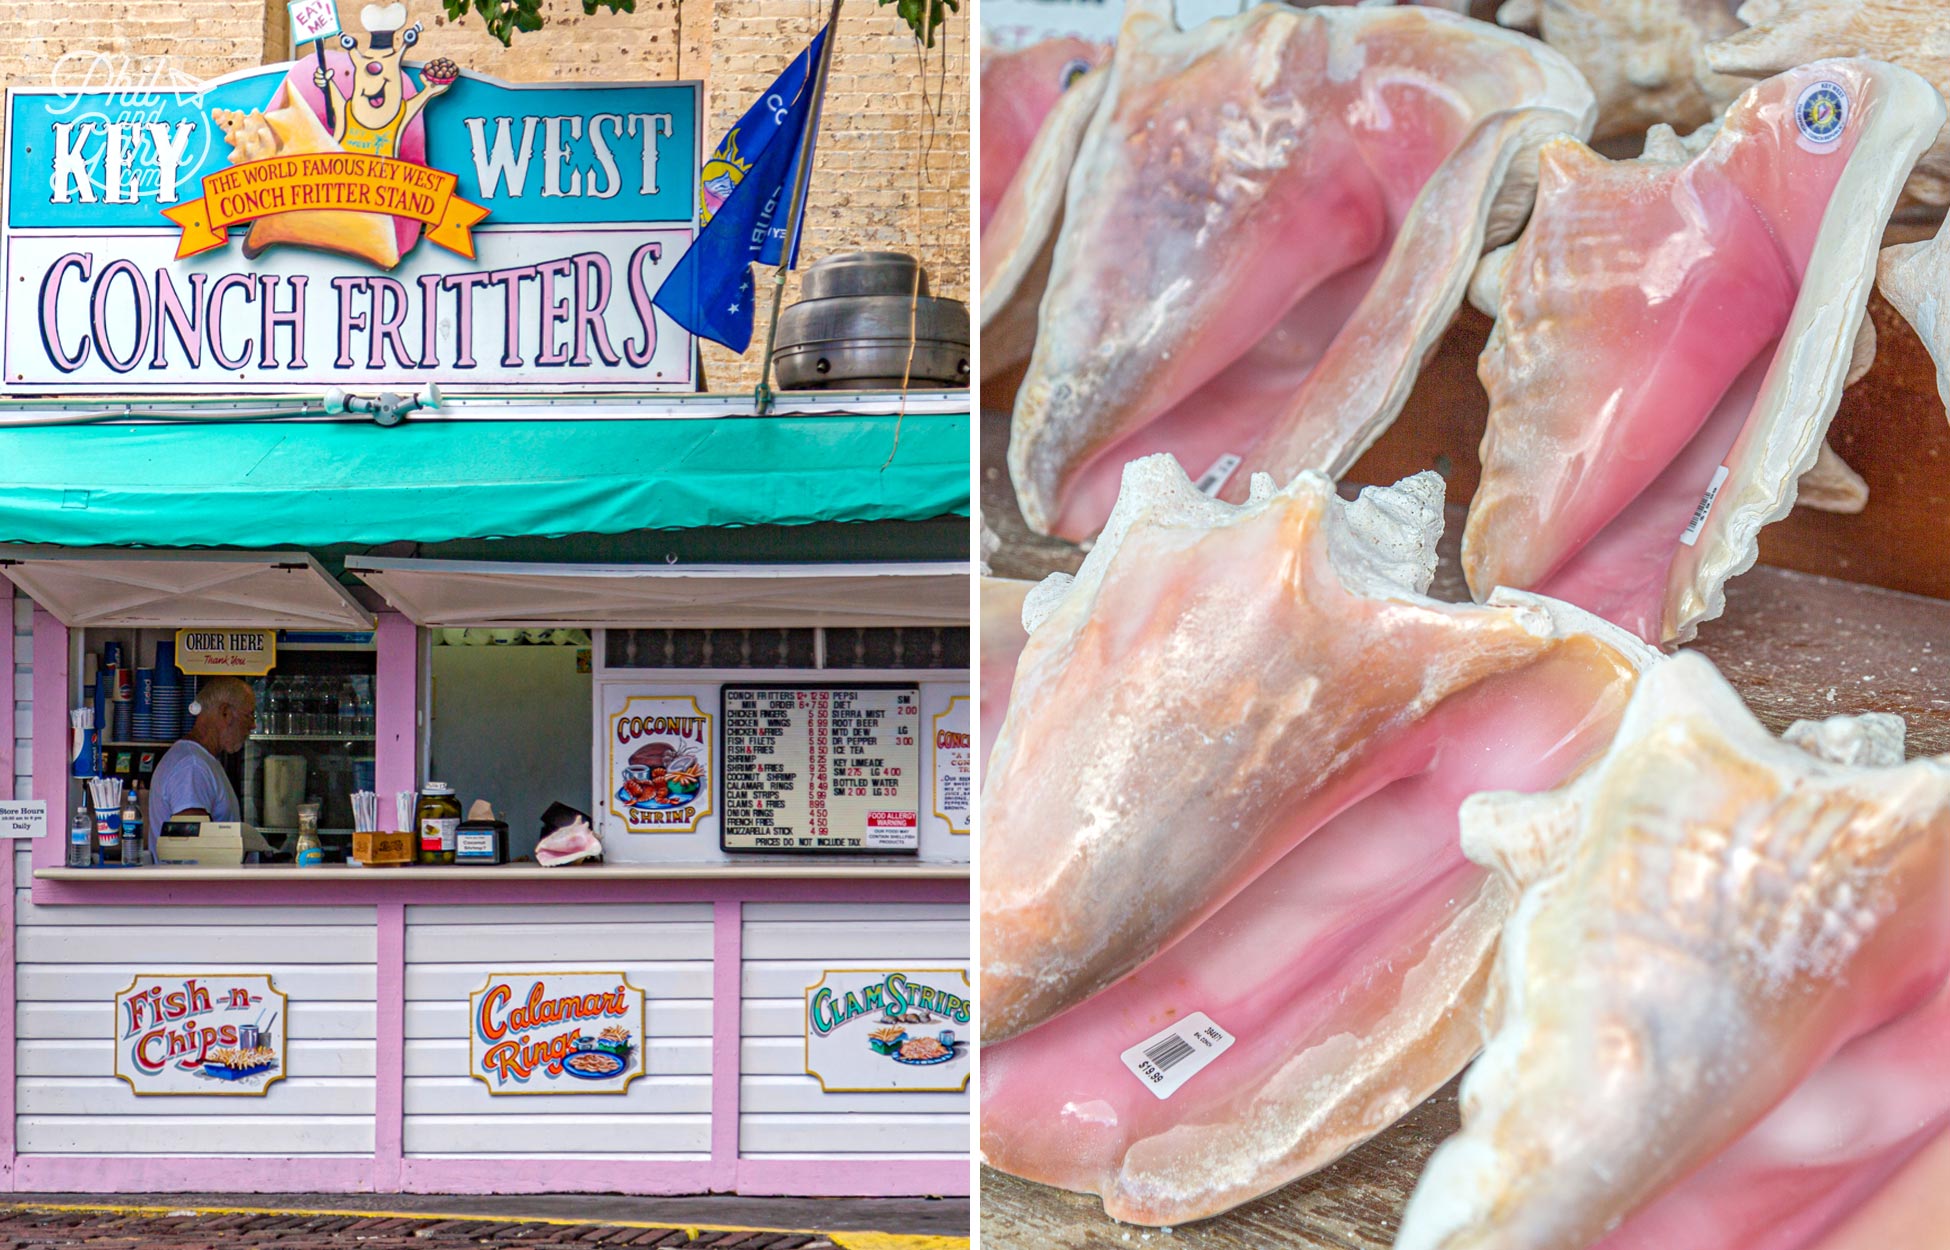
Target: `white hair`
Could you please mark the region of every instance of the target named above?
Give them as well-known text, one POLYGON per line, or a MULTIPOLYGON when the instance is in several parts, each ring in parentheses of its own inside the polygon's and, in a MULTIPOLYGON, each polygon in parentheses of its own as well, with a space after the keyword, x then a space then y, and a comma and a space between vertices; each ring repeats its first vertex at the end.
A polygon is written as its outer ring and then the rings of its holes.
POLYGON ((195 702, 190 706, 192 714, 198 716, 225 708, 243 710, 254 701, 254 693, 250 685, 241 678, 225 675, 208 678, 199 685, 195 702))

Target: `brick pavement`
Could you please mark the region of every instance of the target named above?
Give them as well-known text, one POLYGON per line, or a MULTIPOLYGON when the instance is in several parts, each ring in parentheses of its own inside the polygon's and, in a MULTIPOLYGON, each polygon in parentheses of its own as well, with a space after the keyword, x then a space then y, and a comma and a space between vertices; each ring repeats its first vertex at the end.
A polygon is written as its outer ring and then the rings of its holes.
POLYGON ((803 1232, 735 1230, 731 1231, 596 1224, 566 1224, 514 1219, 453 1219, 318 1214, 155 1212, 26 1208, 0 1208, 0 1250, 83 1247, 93 1250, 336 1250, 447 1250, 460 1247, 506 1246, 513 1250, 587 1250, 591 1247, 651 1247, 668 1250, 838 1250, 825 1235, 803 1232))

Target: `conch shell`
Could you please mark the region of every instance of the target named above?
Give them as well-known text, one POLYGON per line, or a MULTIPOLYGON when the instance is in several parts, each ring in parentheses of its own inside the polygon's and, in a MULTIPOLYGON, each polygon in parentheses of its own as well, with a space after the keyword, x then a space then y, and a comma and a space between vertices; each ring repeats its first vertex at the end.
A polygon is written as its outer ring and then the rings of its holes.
MULTIPOLYGON (((1463 1130, 1436 1151, 1404 1214, 1397 1250, 1811 1250, 1896 1169, 1950 1126, 1950 794, 1950 764, 1938 759, 1901 764, 1901 720, 1879 715, 1797 724, 1782 742, 1769 735, 1705 659, 1685 653, 1644 675, 1606 758, 1570 785, 1547 795, 1479 794, 1463 805, 1464 850, 1523 893, 1502 938, 1496 969, 1500 1018, 1486 1050, 1462 1084, 1463 1130)), ((1920 1249, 1930 1240, 1846 1243, 1920 1249)))
MULTIPOLYGON (((1749 0, 1739 8, 1739 18, 1748 27, 1723 37, 1705 48, 1706 62, 1718 73, 1753 78, 1776 74, 1812 60, 1835 57, 1866 57, 1891 63, 1916 72, 1942 92, 1950 92, 1950 19, 1941 0, 1749 0)), ((1912 170, 1904 191, 1910 200, 1938 209, 1950 204, 1950 129, 1943 130, 1912 170)))
MULTIPOLYGON (((1611 738, 1641 667, 1658 661, 1641 643, 1569 606, 1514 592, 1456 623, 1491 632, 1520 619, 1536 629, 1537 652, 1452 694, 1412 722, 1384 731, 1385 744, 1317 784, 1311 797, 1270 758, 1260 782, 1296 793, 1295 846, 1183 938, 1115 984, 1044 1024, 983 1051, 981 1153, 989 1166, 1064 1188, 1101 1194, 1106 1212, 1118 1220, 1170 1225, 1217 1214, 1323 1166, 1383 1129, 1453 1077, 1481 1045, 1478 1021, 1495 944, 1514 895, 1460 853, 1457 811, 1466 796, 1486 786, 1552 787, 1595 760, 1611 738), (1198 1028, 1194 1012, 1236 1036, 1230 1047, 1162 1099, 1123 1059, 1198 1028), (1351 775, 1370 788, 1312 829, 1351 775)), ((1385 662, 1414 666, 1418 654, 1407 648, 1385 662)), ((1318 642, 1299 634, 1290 650, 1318 642)))
POLYGON ((1937 367, 1938 393, 1946 408, 1950 412, 1950 297, 1950 248, 1950 237, 1941 229, 1932 239, 1892 246, 1881 251, 1878 268, 1879 287, 1887 300, 1912 325, 1937 367))
POLYGON ((1654 642, 1680 643, 1724 609, 1724 583, 1755 562, 1759 530, 1791 509, 1799 476, 1814 468, 1844 386, 1873 348, 1861 330, 1880 237, 1911 163, 1944 124, 1943 99, 1915 73, 1877 62, 1845 59, 1808 64, 1749 89, 1717 128, 1683 140, 1660 127, 1640 160, 1609 162, 1570 138, 1544 147, 1536 212, 1519 243, 1486 259, 1475 287, 1498 317, 1479 369, 1491 400, 1480 489, 1472 503, 1463 546, 1465 573, 1479 598, 1498 585, 1530 589, 1576 603, 1654 642))
POLYGON ((1537 30, 1547 44, 1567 57, 1588 80, 1597 98, 1597 120, 1591 136, 1593 142, 1639 135, 1658 123, 1691 130, 1712 120, 1746 85, 1709 65, 1705 49, 1710 41, 1740 29, 1733 12, 1739 0, 1509 0, 1497 10, 1497 22, 1513 28, 1537 30))
MULTIPOLYGON (((242 252, 251 259, 275 244, 301 246, 348 256, 389 270, 401 259, 398 239, 391 215, 328 209, 299 209, 260 217, 251 224, 242 252)), ((343 151, 307 103, 292 100, 287 89, 281 85, 268 111, 239 112, 213 108, 211 117, 232 148, 232 165, 278 156, 336 153, 343 151)))
MULTIPOLYGON (((1549 135, 1588 130, 1591 94, 1570 64, 1535 40, 1427 7, 1259 7, 1180 32, 1162 0, 1133 0, 1092 116, 1077 133, 1089 75, 1054 110, 1042 136, 1052 176, 1023 177, 1022 228, 998 236, 1007 204, 990 225, 997 242, 983 295, 1009 294, 1008 317, 1020 319, 1057 212, 1052 197, 1065 195, 1027 374, 1017 396, 1008 462, 1026 521, 1039 532, 1088 538, 1110 513, 1122 464, 1150 451, 1170 451, 1193 471, 1224 463, 1208 488, 1237 501, 1255 470, 1285 482, 1304 467, 1338 475, 1390 424, 1459 303, 1482 247, 1511 237, 1530 206, 1534 149, 1549 135)), ((1026 331, 983 343, 1019 353, 1026 331)))
POLYGON ((1109 57, 1109 45, 1081 38, 1058 37, 1010 51, 984 47, 981 54, 980 227, 985 234, 996 209, 1054 104, 1082 77, 1109 57))
POLYGON ((1104 97, 1110 76, 1108 68, 1085 72, 1054 104, 982 232, 981 319, 982 371, 985 380, 1006 372, 1031 357, 1036 337, 1038 310, 1048 279, 1053 250, 1063 221, 1064 194, 1080 144, 1104 97))
POLYGON ((1630 668, 1625 647, 1570 628, 1535 599, 1503 601, 1486 608, 1425 599, 1441 522, 1441 479, 1426 473, 1345 504, 1322 475, 1304 472, 1282 491, 1260 474, 1244 506, 1207 499, 1168 456, 1129 464, 1117 508, 1074 580, 1055 574, 1028 596, 1023 615, 1030 632, 984 782, 981 909, 985 1041, 1008 1039, 1091 997, 1179 940, 1351 802, 1428 765, 1432 730, 1447 703, 1499 677, 1578 655, 1563 681, 1630 668))
POLYGON ((1036 583, 1018 580, 983 576, 979 581, 981 670, 980 682, 981 759, 986 762, 995 736, 1005 717, 1018 659, 1028 636, 1022 624, 1022 605, 1036 583))

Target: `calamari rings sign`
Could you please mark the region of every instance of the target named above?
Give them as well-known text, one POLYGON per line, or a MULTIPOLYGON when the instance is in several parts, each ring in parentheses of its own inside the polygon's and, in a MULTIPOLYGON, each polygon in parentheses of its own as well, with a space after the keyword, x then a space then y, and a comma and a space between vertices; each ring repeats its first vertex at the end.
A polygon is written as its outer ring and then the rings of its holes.
POLYGON ((491 1095, 578 1094, 622 1093, 646 1071, 645 995, 620 972, 496 972, 470 996, 470 1076, 486 1084, 491 1095))
MULTIPOLYGON (((250 395, 415 389, 430 381, 452 393, 696 391, 696 341, 651 302, 698 232, 699 83, 502 84, 431 27, 417 33, 347 27, 353 46, 325 39, 323 67, 314 54, 200 83, 179 75, 60 71, 53 86, 7 90, 0 241, 0 395, 250 395)), ((366 10, 376 21, 405 11, 389 4, 366 10)))
POLYGON ((180 260, 223 245, 231 228, 265 217, 288 213, 330 211, 369 213, 410 218, 427 226, 426 240, 472 260, 476 252, 468 229, 486 217, 489 211, 456 195, 457 176, 394 159, 340 154, 264 158, 203 177, 203 197, 163 212, 183 229, 176 256, 180 260))

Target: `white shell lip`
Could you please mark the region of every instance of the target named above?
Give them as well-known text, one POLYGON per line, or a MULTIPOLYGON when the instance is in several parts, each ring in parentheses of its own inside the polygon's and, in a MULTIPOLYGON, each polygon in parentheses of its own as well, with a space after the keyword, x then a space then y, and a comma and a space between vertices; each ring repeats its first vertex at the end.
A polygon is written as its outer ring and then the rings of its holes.
POLYGON ((1838 408, 1875 275, 1883 227, 1894 210, 1907 173, 1942 128, 1947 114, 1941 94, 1918 74, 1886 63, 1854 60, 1814 62, 1802 71, 1817 72, 1825 65, 1852 64, 1878 78, 1885 93, 1863 131, 1829 201, 1794 310, 1756 404, 1763 433, 1757 457, 1731 476, 1699 545, 1698 571, 1676 596, 1668 586, 1666 642, 1679 645, 1694 639, 1699 625, 1725 612, 1725 583, 1757 563, 1760 531, 1793 509, 1799 479, 1815 465, 1828 428, 1838 408))

